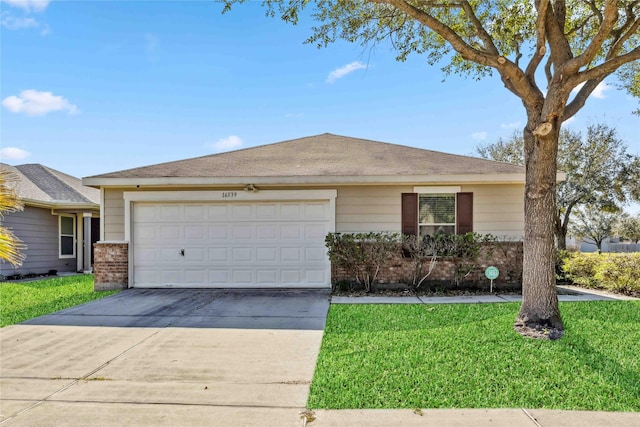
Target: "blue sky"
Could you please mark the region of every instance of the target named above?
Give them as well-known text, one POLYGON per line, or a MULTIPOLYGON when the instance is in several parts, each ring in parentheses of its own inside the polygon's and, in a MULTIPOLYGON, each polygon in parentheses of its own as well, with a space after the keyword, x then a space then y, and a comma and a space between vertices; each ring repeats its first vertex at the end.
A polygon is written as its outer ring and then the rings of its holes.
MULTIPOLYGON (((366 47, 341 41, 323 49, 303 44, 314 22, 306 18, 296 27, 266 17, 258 2, 238 6, 229 14, 221 15, 222 5, 214 2, 87 1, 5 0, 0 3, 1 25, 0 128, 2 162, 11 164, 40 163, 79 177, 253 146, 328 132, 460 154, 472 154, 479 143, 490 143, 522 129, 525 118, 523 106, 495 77, 480 81, 453 76, 444 79, 439 67, 429 67, 424 57, 414 56, 404 63, 396 62, 389 46, 366 47)), ((611 80, 588 100, 586 107, 567 126, 580 131, 590 122, 603 122, 616 127, 632 152, 640 155, 640 119, 630 113, 639 103, 613 87, 611 80)))

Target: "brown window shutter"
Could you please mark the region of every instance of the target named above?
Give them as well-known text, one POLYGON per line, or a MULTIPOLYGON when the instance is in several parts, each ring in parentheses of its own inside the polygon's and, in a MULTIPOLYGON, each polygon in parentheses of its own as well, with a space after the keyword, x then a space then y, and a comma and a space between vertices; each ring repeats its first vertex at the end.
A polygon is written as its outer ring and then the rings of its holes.
POLYGON ((457 193, 457 202, 456 215, 457 225, 456 229, 458 234, 465 234, 473 231, 473 192, 465 192, 463 193, 457 193))
POLYGON ((402 193, 401 204, 402 202, 401 211, 401 232, 405 235, 418 235, 418 197, 417 193, 402 193))

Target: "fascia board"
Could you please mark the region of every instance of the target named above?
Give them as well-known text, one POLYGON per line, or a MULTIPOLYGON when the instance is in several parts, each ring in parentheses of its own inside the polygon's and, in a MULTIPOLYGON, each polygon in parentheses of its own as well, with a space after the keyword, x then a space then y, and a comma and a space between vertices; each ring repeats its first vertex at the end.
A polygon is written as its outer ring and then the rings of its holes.
POLYGON ((147 178, 83 178, 84 185, 98 188, 102 187, 163 186, 227 186, 237 185, 244 186, 248 184, 263 185, 303 185, 307 184, 322 185, 330 184, 335 185, 357 185, 431 183, 446 184, 463 184, 472 183, 481 184, 504 183, 525 183, 525 173, 517 173, 515 174, 466 174, 444 175, 405 175, 383 176, 288 176, 266 177, 171 177, 147 178))

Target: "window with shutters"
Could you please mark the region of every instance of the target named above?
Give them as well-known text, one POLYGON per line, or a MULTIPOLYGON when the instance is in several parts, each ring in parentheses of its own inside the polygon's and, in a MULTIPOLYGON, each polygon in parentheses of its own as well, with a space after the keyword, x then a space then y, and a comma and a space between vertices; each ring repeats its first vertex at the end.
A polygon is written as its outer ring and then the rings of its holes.
POLYGON ((419 234, 422 236, 443 234, 448 235, 452 235, 456 233, 456 194, 442 193, 432 194, 426 193, 418 195, 418 218, 419 234))

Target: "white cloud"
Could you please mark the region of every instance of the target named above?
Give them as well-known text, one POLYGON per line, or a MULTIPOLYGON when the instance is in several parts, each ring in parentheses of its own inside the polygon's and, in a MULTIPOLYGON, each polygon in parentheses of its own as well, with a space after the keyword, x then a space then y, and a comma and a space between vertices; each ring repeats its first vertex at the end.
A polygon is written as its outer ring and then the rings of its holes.
POLYGON ((471 135, 471 138, 476 141, 481 141, 486 139, 488 135, 488 133, 486 132, 476 132, 471 135))
POLYGON ((78 113, 77 107, 69 102, 65 97, 52 95, 52 92, 44 92, 31 89, 29 90, 24 90, 17 96, 10 96, 2 100, 2 105, 11 112, 16 113, 23 113, 32 116, 41 116, 56 111, 61 111, 65 110, 70 114, 74 114, 78 113))
POLYGON ((32 154, 25 150, 15 147, 6 147, 1 149, 0 150, 0 158, 4 160, 22 160, 30 156, 32 154))
POLYGON ((50 2, 50 0, 1 0, 10 5, 15 7, 20 8, 28 12, 41 12, 45 10, 50 2))
POLYGON ((336 69, 331 72, 328 76, 326 82, 329 83, 333 83, 337 80, 342 78, 351 73, 359 69, 365 69, 368 67, 359 61, 355 61, 344 66, 336 69))
POLYGON ((30 28, 37 28, 41 25, 34 19, 29 17, 17 17, 7 12, 3 12, 0 16, 0 24, 5 28, 9 30, 16 30, 30 28))
MULTIPOLYGON (((596 87, 590 95, 592 97, 599 99, 604 99, 608 96, 604 92, 612 88, 612 86, 603 81, 599 84, 596 87)), ((575 87, 572 91, 572 95, 575 96, 584 85, 586 83, 582 83, 575 87)))
POLYGON ((508 123, 502 123, 500 126, 501 128, 506 129, 517 129, 521 127, 521 123, 518 121, 514 122, 508 123))
POLYGON ((224 151, 233 149, 238 148, 243 145, 243 141, 240 137, 233 135, 220 139, 213 144, 212 143, 212 148, 218 151, 224 151))
POLYGON ((576 116, 573 116, 563 122, 562 125, 563 126, 568 126, 572 124, 576 120, 576 116))

